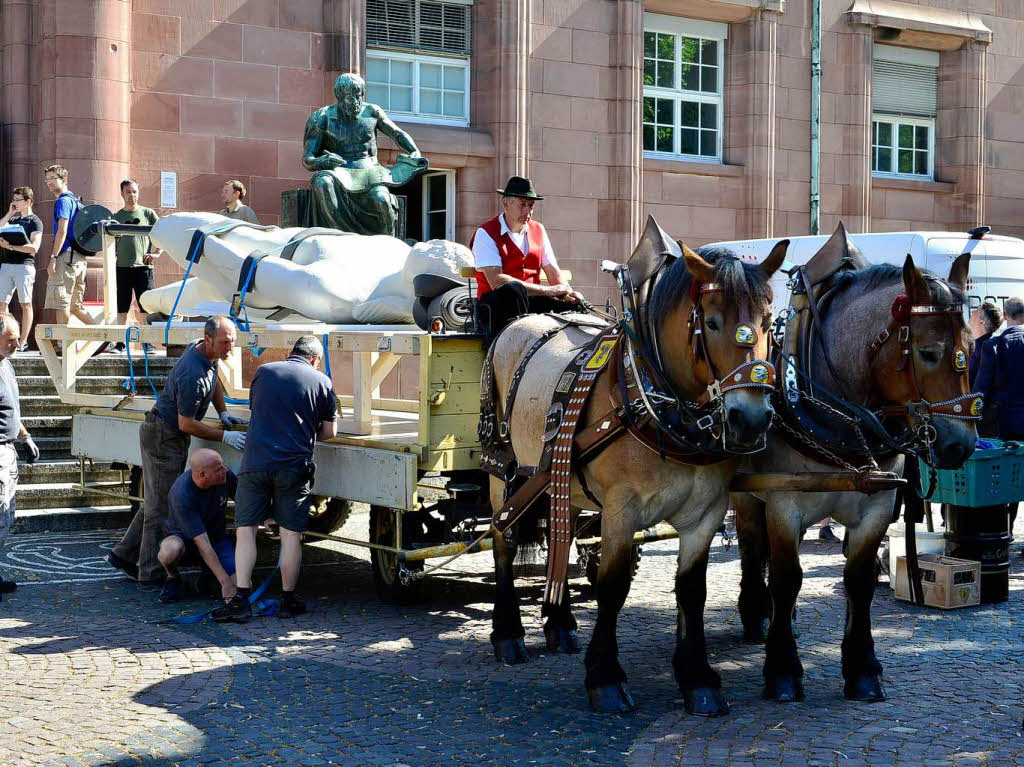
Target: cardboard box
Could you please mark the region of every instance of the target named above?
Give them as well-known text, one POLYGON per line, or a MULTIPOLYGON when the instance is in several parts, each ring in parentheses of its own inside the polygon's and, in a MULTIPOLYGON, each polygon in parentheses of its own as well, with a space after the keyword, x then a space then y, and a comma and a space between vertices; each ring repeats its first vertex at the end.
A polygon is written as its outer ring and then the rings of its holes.
MULTIPOLYGON (((923 554, 918 557, 919 564, 922 574, 922 587, 925 605, 946 609, 974 606, 980 604, 980 584, 981 566, 979 562, 932 554, 923 554)), ((895 579, 895 595, 898 600, 911 601, 910 587, 906 557, 901 555, 897 560, 895 579)))

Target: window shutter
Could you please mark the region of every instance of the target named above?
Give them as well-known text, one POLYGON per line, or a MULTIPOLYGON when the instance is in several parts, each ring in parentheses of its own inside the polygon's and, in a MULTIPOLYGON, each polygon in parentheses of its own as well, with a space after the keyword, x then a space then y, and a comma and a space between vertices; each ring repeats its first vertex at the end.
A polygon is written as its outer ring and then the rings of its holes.
POLYGON ((932 118, 936 117, 937 101, 937 67, 886 60, 876 58, 873 63, 872 100, 874 112, 898 115, 905 115, 932 118))
POLYGON ((367 0, 367 44, 410 49, 438 51, 464 55, 471 54, 471 6, 463 3, 431 2, 427 0, 367 0))

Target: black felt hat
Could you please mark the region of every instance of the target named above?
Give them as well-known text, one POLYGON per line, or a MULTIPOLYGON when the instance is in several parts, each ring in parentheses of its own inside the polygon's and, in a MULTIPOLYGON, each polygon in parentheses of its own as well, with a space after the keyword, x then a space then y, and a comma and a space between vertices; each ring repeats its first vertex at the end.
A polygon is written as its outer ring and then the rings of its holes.
POLYGON ((511 176, 505 188, 495 190, 503 196, 508 196, 517 197, 534 200, 543 200, 544 198, 536 193, 532 181, 527 178, 516 176, 511 176))

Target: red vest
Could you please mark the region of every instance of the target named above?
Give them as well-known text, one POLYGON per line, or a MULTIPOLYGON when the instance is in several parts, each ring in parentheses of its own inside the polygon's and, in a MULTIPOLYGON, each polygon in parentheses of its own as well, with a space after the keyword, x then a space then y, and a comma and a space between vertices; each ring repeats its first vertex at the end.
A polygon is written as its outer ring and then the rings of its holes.
MULTIPOLYGON (((524 255, 508 233, 501 234, 501 225, 498 215, 479 226, 496 244, 502 263, 502 272, 525 283, 540 284, 540 274, 544 249, 544 228, 539 222, 531 221, 527 226, 527 240, 529 253, 524 255)), ((478 287, 478 297, 491 291, 491 287, 482 272, 477 270, 476 276, 478 287)), ((470 242, 471 249, 476 232, 470 242)))

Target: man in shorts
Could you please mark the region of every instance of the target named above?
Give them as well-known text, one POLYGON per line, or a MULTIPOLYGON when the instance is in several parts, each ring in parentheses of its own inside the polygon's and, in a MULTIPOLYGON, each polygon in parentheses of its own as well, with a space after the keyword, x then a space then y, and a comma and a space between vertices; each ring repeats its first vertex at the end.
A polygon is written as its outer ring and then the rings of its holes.
POLYGON ((166 603, 177 601, 181 593, 181 579, 176 565, 186 553, 198 558, 220 584, 222 597, 226 602, 236 594, 234 547, 226 531, 226 513, 228 500, 234 497, 237 486, 237 476, 226 467, 221 456, 214 450, 203 448, 195 451, 190 459, 189 468, 174 482, 168 494, 167 537, 161 541, 158 558, 168 575, 158 599, 166 603))
POLYGON ((41 244, 43 226, 40 218, 33 213, 34 193, 29 186, 19 186, 13 190, 11 203, 8 212, 0 221, 0 226, 21 226, 28 240, 25 244, 14 245, 0 234, 0 313, 8 313, 11 299, 16 292, 21 307, 21 332, 17 351, 22 352, 28 349, 28 339, 33 322, 33 290, 36 273, 35 257, 41 244))
MULTIPOLYGON (((143 312, 140 299, 142 294, 154 287, 153 262, 160 252, 145 235, 121 235, 116 238, 116 272, 118 325, 126 325, 134 294, 139 315, 143 312)), ((133 179, 124 179, 120 185, 120 192, 125 206, 114 214, 114 219, 123 224, 154 225, 159 218, 155 211, 139 204, 139 186, 133 179)), ((119 342, 113 347, 115 352, 125 350, 125 342, 119 342)), ((153 350, 149 344, 144 344, 149 352, 153 350)))
POLYGON ((331 379, 316 369, 325 355, 323 347, 315 336, 302 336, 295 344, 289 357, 282 361, 265 364, 257 369, 250 388, 250 422, 240 471, 236 501, 236 535, 237 593, 225 606, 214 611, 214 621, 246 622, 252 615, 249 599, 252 587, 251 576, 256 559, 256 526, 273 520, 279 526, 281 543, 280 564, 282 591, 279 616, 286 619, 305 612, 305 603, 295 594, 301 563, 301 534, 307 528, 315 466, 312 459, 316 439, 330 439, 335 435, 337 402, 331 379))
POLYGON ((68 170, 61 165, 51 165, 44 170, 44 177, 48 190, 55 196, 53 232, 54 239, 49 263, 46 296, 44 308, 55 310, 58 324, 68 324, 72 313, 86 325, 95 324, 94 319, 84 310, 83 300, 86 282, 87 254, 78 250, 74 242, 74 221, 81 204, 77 197, 68 188, 68 170))

